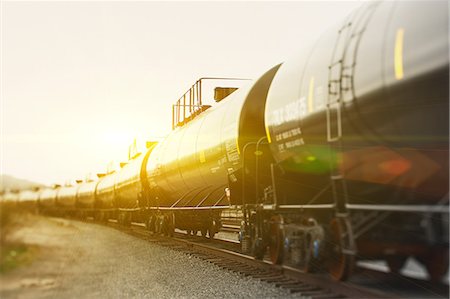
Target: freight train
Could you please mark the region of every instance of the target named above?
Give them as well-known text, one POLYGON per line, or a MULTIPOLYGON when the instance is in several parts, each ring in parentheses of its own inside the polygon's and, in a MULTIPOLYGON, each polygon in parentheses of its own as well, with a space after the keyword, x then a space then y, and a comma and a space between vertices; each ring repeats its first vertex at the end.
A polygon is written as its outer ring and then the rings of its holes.
POLYGON ((118 171, 102 175, 98 181, 87 181, 74 186, 4 195, 4 200, 36 204, 41 211, 52 213, 74 213, 103 221, 112 218, 127 226, 133 221, 144 223, 150 231, 171 235, 177 229, 213 238, 221 227, 221 212, 231 207, 238 207, 243 213, 240 234, 241 250, 262 259, 267 254, 274 264, 287 264, 307 272, 327 271, 337 280, 348 279, 357 260, 368 259, 385 260, 393 272, 399 272, 408 258, 414 257, 425 266, 432 281, 440 281, 448 268, 449 223, 449 59, 448 2, 368 2, 320 37, 315 43, 296 54, 294 58, 272 68, 257 79, 240 88, 216 88, 216 105, 204 105, 202 101, 202 84, 207 78, 197 81, 173 106, 173 131, 160 143, 149 143, 145 153, 135 155, 118 171))

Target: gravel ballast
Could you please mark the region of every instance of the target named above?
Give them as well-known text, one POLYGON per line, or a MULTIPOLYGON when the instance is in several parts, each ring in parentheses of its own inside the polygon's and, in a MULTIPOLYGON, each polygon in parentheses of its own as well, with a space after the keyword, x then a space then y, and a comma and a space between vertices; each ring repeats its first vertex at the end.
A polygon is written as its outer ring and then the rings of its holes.
POLYGON ((0 298, 6 298, 186 298, 272 298, 301 297, 270 284, 225 270, 195 257, 140 239, 106 226, 67 220, 32 216, 32 226, 28 225, 18 230, 14 237, 30 245, 39 247, 39 253, 34 262, 0 277, 0 298))

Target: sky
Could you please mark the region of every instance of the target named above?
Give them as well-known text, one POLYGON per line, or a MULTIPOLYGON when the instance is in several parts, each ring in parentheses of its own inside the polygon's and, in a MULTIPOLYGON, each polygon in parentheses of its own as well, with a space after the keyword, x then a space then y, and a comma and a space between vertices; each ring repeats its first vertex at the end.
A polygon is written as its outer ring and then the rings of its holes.
POLYGON ((294 56, 302 46, 308 45, 329 27, 339 22, 362 2, 308 2, 304 1, 292 2, 192 2, 114 1, 80 2, 0 1, 1 37, 0 94, 1 130, 0 173, 45 184, 64 183, 105 171, 108 164, 126 161, 130 145, 136 137, 139 145, 148 140, 162 140, 171 130, 171 106, 199 77, 214 76, 248 78, 255 79, 271 67, 294 56))

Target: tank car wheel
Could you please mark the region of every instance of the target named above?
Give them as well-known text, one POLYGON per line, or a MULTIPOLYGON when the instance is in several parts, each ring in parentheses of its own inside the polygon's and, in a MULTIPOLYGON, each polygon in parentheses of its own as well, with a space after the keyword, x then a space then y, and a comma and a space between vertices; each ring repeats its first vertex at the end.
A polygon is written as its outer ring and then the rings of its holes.
POLYGON ((283 228, 284 220, 281 215, 276 215, 271 217, 270 224, 270 237, 269 250, 270 258, 273 264, 282 264, 284 257, 284 232, 283 228))
POLYGON ((123 226, 127 226, 127 215, 126 213, 122 213, 122 224, 123 226))
POLYGON ((241 250, 242 253, 247 253, 247 254, 251 252, 251 246, 252 248, 251 242, 251 238, 248 234, 248 230, 247 225, 244 220, 241 223, 239 235, 239 238, 241 250))
POLYGON ((208 231, 208 235, 210 239, 213 239, 217 232, 216 233, 215 228, 209 228, 208 231))
POLYGON ((251 239, 251 250, 252 254, 256 259, 260 260, 264 257, 266 250, 267 245, 264 241, 262 237, 262 233, 261 229, 258 225, 258 223, 256 215, 253 215, 251 219, 250 233, 251 239))
POLYGON ((165 226, 164 216, 162 215, 160 215, 158 219, 158 233, 163 236, 164 236, 166 231, 165 226))
POLYGON ((111 218, 110 216, 110 212, 106 211, 104 212, 102 212, 102 222, 107 223, 110 218, 111 218))
POLYGON ((175 230, 175 219, 173 214, 170 214, 166 216, 164 221, 165 223, 165 225, 167 236, 172 237, 173 237, 175 230))
POLYGON ((436 247, 429 250, 428 253, 423 256, 421 256, 420 260, 426 268, 429 275, 430 281, 435 282, 441 282, 443 278, 446 274, 448 270, 449 266, 449 255, 448 248, 436 247))
POLYGON ((166 216, 161 216, 160 223, 160 232, 162 236, 166 236, 168 235, 166 216))
POLYGON ((210 225, 208 229, 208 234, 210 239, 213 239, 215 235, 216 235, 218 231, 217 232, 216 226, 217 224, 215 220, 213 220, 210 225))
POLYGON ((160 232, 160 219, 157 217, 155 217, 154 229, 154 233, 157 234, 161 233, 160 232))
POLYGON ((266 247, 262 239, 261 234, 255 224, 252 228, 252 254, 255 258, 259 260, 263 259, 266 249, 266 247))
POLYGON ((98 222, 100 217, 99 212, 100 211, 94 211, 94 221, 98 222))
POLYGON ((153 216, 149 216, 146 222, 145 222, 147 230, 151 231, 149 232, 154 232, 154 218, 153 216))
POLYGON ((151 222, 151 226, 150 226, 152 233, 156 233, 157 231, 157 223, 158 219, 157 216, 153 215, 150 220, 151 222))
POLYGON ((157 234, 161 234, 162 232, 162 221, 160 216, 156 216, 155 223, 155 233, 157 234))
POLYGON ((124 215, 124 222, 126 223, 124 223, 126 227, 127 227, 131 226, 132 218, 132 217, 131 213, 125 212, 124 215))
POLYGON ((405 264, 408 258, 408 256, 387 256, 386 258, 386 262, 390 270, 390 272, 395 273, 400 273, 401 270, 405 264))
POLYGON ((175 214, 172 214, 171 217, 171 237, 173 237, 175 233, 176 225, 176 221, 175 214))
POLYGON ((217 219, 213 219, 210 224, 210 226, 208 230, 209 235, 210 239, 213 239, 218 232, 219 232, 221 227, 222 227, 221 221, 217 219))
POLYGON ((343 251, 346 242, 344 236, 348 230, 344 220, 339 218, 334 218, 330 224, 330 245, 331 249, 330 251, 329 272, 334 280, 341 281, 346 280, 350 275, 353 269, 355 260, 353 255, 345 254, 343 251))
POLYGON ((263 241, 259 238, 257 238, 253 243, 252 253, 255 258, 255 259, 262 260, 264 256, 266 249, 264 245, 263 246, 263 241))
POLYGON ((151 231, 151 220, 149 216, 148 220, 147 218, 144 223, 145 223, 145 226, 148 231, 151 231))

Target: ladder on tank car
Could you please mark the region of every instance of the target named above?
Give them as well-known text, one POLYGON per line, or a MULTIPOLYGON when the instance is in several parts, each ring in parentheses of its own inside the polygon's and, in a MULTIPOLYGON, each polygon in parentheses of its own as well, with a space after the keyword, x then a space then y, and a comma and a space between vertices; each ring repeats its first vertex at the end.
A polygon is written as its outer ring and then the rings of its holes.
MULTIPOLYGON (((328 86, 328 97, 326 107, 327 131, 327 141, 329 145, 330 155, 330 181, 333 199, 335 206, 335 217, 331 224, 340 227, 341 250, 343 254, 353 259, 357 252, 355 241, 356 236, 353 232, 358 227, 359 222, 356 227, 352 226, 347 205, 349 201, 348 194, 347 185, 343 171, 338 165, 339 161, 338 156, 343 152, 342 139, 343 134, 342 119, 342 110, 346 101, 351 101, 355 99, 354 84, 354 75, 359 44, 369 21, 378 4, 374 3, 361 13, 351 17, 339 30, 329 67, 328 86)), ((349 268, 344 271, 351 271, 349 268)))

